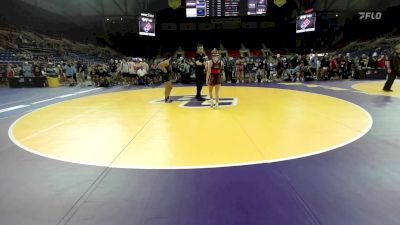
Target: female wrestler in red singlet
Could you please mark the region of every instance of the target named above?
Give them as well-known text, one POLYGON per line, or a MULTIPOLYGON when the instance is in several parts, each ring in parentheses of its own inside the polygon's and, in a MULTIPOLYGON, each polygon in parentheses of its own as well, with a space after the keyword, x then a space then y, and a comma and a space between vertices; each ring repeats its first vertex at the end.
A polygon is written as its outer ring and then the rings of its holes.
POLYGON ((223 63, 220 58, 219 52, 218 50, 214 48, 211 53, 212 57, 208 62, 207 71, 207 83, 209 87, 209 92, 211 107, 215 109, 218 109, 219 105, 219 93, 221 85, 222 76, 223 68, 223 63), (215 100, 213 97, 213 90, 215 87, 215 100))

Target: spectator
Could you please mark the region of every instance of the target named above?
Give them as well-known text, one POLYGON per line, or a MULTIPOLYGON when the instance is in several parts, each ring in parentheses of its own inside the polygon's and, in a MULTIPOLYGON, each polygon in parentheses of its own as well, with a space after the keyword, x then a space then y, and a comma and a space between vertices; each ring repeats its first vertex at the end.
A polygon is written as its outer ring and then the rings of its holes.
POLYGON ((237 81, 236 83, 244 83, 244 60, 242 56, 241 55, 237 61, 236 61, 235 65, 236 69, 237 81))
POLYGON ((380 69, 384 69, 386 68, 385 61, 385 55, 381 54, 377 59, 377 68, 380 69))
POLYGON ((376 69, 377 67, 377 63, 378 55, 375 51, 372 55, 371 61, 370 59, 368 63, 368 68, 371 68, 376 69))
POLYGON ((340 56, 339 63, 339 77, 342 79, 347 79, 348 77, 347 68, 347 64, 346 59, 342 56, 341 58, 340 56))
POLYGON ((124 59, 122 59, 122 61, 120 65, 120 69, 122 76, 122 77, 124 80, 125 85, 129 85, 131 82, 131 77, 129 71, 130 66, 128 62, 124 59))
POLYGON ((234 70, 235 63, 233 57, 230 57, 227 61, 225 69, 225 71, 227 83, 231 83, 232 81, 233 74, 234 70))
POLYGON ((77 73, 76 71, 77 82, 78 86, 84 86, 85 78, 85 67, 79 60, 77 63, 77 73))
POLYGON ((146 73, 147 75, 147 73, 143 65, 137 70, 138 79, 138 83, 141 84, 147 84, 146 73))
POLYGON ((73 77, 76 72, 76 71, 75 67, 71 64, 73 63, 68 63, 64 68, 65 72, 66 70, 66 75, 67 81, 69 86, 73 86, 75 83, 75 79, 74 81, 73 77))
POLYGON ((316 76, 318 72, 318 58, 316 54, 312 53, 310 57, 310 61, 311 67, 310 72, 311 70, 311 75, 314 77, 318 77, 316 76))
POLYGON ((7 68, 7 78, 11 78, 15 77, 15 72, 11 64, 9 64, 7 68))
POLYGON ((330 75, 330 79, 332 79, 332 77, 336 79, 338 78, 338 65, 337 58, 335 57, 331 57, 330 62, 329 60, 330 75))

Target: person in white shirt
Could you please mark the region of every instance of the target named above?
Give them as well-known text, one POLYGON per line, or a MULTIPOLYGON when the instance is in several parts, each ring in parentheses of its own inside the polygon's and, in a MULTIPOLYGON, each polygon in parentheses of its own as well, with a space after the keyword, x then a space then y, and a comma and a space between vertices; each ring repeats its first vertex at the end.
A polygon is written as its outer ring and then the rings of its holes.
POLYGON ((119 69, 122 75, 122 77, 124 80, 125 84, 128 84, 129 85, 131 79, 129 73, 129 66, 128 62, 124 59, 122 59, 122 61, 120 65, 120 69, 119 69))
POLYGON ((143 64, 137 71, 138 78, 139 82, 139 84, 142 84, 147 83, 146 76, 147 73, 146 70, 145 71, 143 64))
POLYGON ((128 65, 129 71, 129 80, 128 84, 132 84, 136 83, 137 79, 137 68, 135 64, 134 59, 133 59, 128 62, 129 67, 128 65))

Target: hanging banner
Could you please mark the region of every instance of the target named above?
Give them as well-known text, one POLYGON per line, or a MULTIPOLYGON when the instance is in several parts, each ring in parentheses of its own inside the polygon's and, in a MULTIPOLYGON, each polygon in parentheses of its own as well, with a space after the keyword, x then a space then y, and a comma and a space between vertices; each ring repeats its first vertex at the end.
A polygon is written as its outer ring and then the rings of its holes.
POLYGON ((281 7, 286 4, 286 0, 274 0, 274 4, 279 7, 281 7))
POLYGON ((173 8, 171 9, 176 9, 180 7, 181 5, 181 0, 168 0, 168 3, 169 7, 173 8))

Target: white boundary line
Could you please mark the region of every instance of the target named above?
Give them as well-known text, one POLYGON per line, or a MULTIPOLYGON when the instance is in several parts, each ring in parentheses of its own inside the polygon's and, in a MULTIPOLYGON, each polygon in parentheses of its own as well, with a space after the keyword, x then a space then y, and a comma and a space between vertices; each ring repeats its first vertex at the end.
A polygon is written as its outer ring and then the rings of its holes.
POLYGON ((75 92, 77 93, 73 93, 60 96, 54 98, 54 99, 61 98, 65 98, 77 95, 79 93, 75 92))
MULTIPOLYGON (((60 96, 58 96, 51 98, 38 101, 31 103, 28 105, 20 105, 7 108, 3 109, 0 109, 0 113, 1 113, 14 110, 17 109, 24 108, 22 107, 27 107, 38 104, 46 102, 51 101, 58 99, 61 99, 77 95, 93 91, 98 90, 103 88, 94 88, 92 89, 91 89, 83 91, 73 93, 60 96)), ((20 102, 22 101, 18 101, 16 102, 20 102)), ((10 103, 5 104, 6 105, 10 103)))
POLYGON ((25 100, 16 100, 18 101, 7 102, 9 103, 4 103, 0 104, 0 106, 12 105, 16 103, 22 102, 25 100))
POLYGON ((53 97, 53 98, 46 99, 31 103, 31 105, 35 105, 41 103, 51 101, 53 100, 65 98, 81 94, 97 90, 102 89, 103 88, 94 88, 92 89, 91 89, 83 91, 73 93, 60 96, 53 97))
POLYGON ((57 98, 49 98, 51 99, 47 99, 35 102, 31 103, 33 105, 45 102, 54 100, 57 98))
MULTIPOLYGON (((319 95, 334 98, 348 103, 353 105, 358 108, 366 114, 369 120, 367 128, 362 132, 354 138, 337 145, 332 146, 321 150, 306 154, 299 155, 291 157, 280 158, 272 160, 263 160, 250 162, 240 163, 223 164, 202 166, 177 166, 169 167, 135 166, 114 166, 106 164, 95 163, 77 160, 66 160, 63 158, 51 156, 42 153, 21 144, 14 136, 12 132, 13 128, 17 122, 30 114, 34 112, 34 111, 27 114, 19 118, 9 127, 8 132, 9 137, 12 142, 22 149, 37 155, 48 158, 65 162, 81 164, 85 165, 105 167, 111 168, 128 169, 143 169, 170 170, 193 169, 204 169, 217 168, 232 167, 254 165, 279 162, 312 156, 320 154, 342 147, 351 143, 359 139, 369 132, 373 125, 373 119, 369 112, 360 106, 356 104, 343 99, 327 95, 309 92, 304 92, 306 93, 319 95)), ((303 92, 305 91, 292 90, 288 89, 272 88, 270 89, 278 89, 288 91, 299 92, 303 92)), ((58 104, 63 102, 57 102, 57 103, 46 106, 47 107, 58 104)), ((263 87, 243 87, 246 88, 265 88, 263 87)), ((142 89, 132 90, 133 91, 137 91, 142 89)), ((110 93, 104 93, 107 94, 112 94, 110 93)))
POLYGON ((2 113, 18 109, 28 107, 31 105, 18 105, 16 106, 10 107, 8 108, 0 109, 0 113, 2 113))

